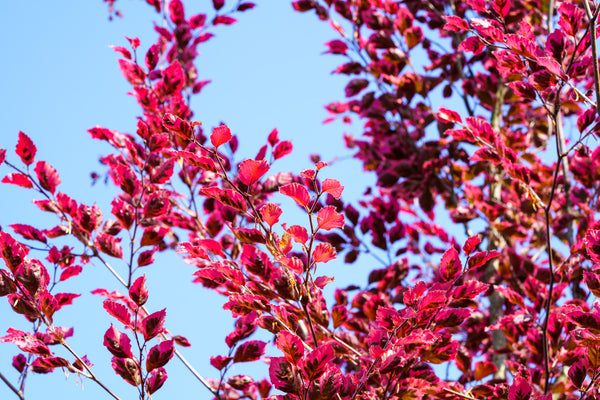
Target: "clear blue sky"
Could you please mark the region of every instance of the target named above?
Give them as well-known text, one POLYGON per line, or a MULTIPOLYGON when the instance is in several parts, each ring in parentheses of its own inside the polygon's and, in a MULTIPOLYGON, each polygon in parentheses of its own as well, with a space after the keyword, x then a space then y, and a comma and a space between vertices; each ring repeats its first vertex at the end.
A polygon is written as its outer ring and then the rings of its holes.
MULTIPOLYGON (((157 17, 143 1, 119 0, 116 5, 125 15, 109 23, 106 5, 100 0, 58 0, 34 2, 5 2, 1 8, 5 17, 0 32, 3 38, 3 61, 0 66, 2 96, 0 100, 0 148, 7 148, 10 160, 16 161, 13 153, 19 129, 29 135, 38 147, 37 159, 45 160, 56 167, 62 178, 60 190, 87 204, 97 201, 105 215, 109 214, 110 192, 103 184, 90 185, 90 171, 103 171, 96 159, 110 150, 85 132, 95 125, 132 133, 140 110, 132 97, 125 95, 131 89, 118 70, 115 54, 108 45, 128 46, 123 35, 140 37, 143 50, 155 41, 151 21, 157 17)), ((323 43, 334 38, 334 32, 312 14, 293 13, 289 1, 270 0, 259 3, 255 9, 239 15, 239 24, 214 30, 217 37, 199 48, 202 53, 197 64, 200 78, 213 80, 193 102, 194 117, 209 128, 224 120, 239 137, 243 156, 254 156, 274 126, 278 128, 282 139, 292 139, 295 149, 292 157, 278 165, 280 169, 298 172, 311 166, 307 154, 318 152, 327 160, 348 153, 343 148, 341 137, 346 127, 339 124, 322 125, 321 121, 328 116, 322 105, 342 98, 345 79, 329 74, 342 60, 338 57, 320 54, 326 49, 323 43)), ((210 355, 225 354, 227 348, 223 339, 233 326, 229 313, 221 310, 222 299, 191 283, 192 268, 172 255, 159 257, 157 264, 146 270, 150 292, 149 307, 155 311, 167 306, 167 327, 174 333, 187 336, 194 346, 182 351, 205 377, 218 377, 216 370, 207 363, 210 355)), ((75 303, 56 314, 56 324, 75 328, 75 336, 69 341, 77 351, 90 357, 98 375, 124 399, 137 398, 137 391, 117 377, 110 367, 110 354, 101 346, 103 334, 111 322, 101 307, 101 299, 88 293, 98 286, 112 290, 120 288, 101 265, 88 265, 81 276, 59 289, 83 294, 75 303)), ((26 391, 26 399, 103 399, 109 397, 92 381, 79 382, 73 374, 67 380, 59 370, 49 375, 29 375, 26 391)), ((57 220, 40 212, 31 203, 30 191, 2 184, 0 188, 0 224, 27 223, 40 227, 52 228, 57 220)), ((166 367, 170 378, 154 399, 210 398, 209 393, 175 359, 166 367)), ((344 198, 356 198, 370 180, 355 161, 344 161, 326 171, 326 175, 339 179, 346 188, 344 198)), ((363 265, 362 274, 350 273, 360 267, 331 262, 322 273, 336 276, 337 283, 359 279, 370 266, 363 265)), ((29 329, 25 320, 14 315, 3 297, 0 301, 0 334, 10 325, 20 329, 29 329)), ((0 343, 0 371, 14 381, 17 377, 9 363, 18 349, 13 345, 0 343)), ((188 1, 198 9, 187 9, 187 14, 212 10, 209 1, 188 1)), ((17 398, 1 382, 0 399, 17 398)), ((0 167, 2 177, 8 172, 7 167, 0 167)), ((244 373, 245 369, 237 368, 231 374, 244 373)), ((258 378, 263 370, 252 375, 258 378)))

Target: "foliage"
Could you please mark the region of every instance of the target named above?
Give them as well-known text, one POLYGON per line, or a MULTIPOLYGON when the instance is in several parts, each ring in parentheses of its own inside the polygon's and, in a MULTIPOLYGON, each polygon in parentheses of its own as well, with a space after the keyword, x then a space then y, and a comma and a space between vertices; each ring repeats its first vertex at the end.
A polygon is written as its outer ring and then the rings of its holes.
MULTIPOLYGON (((37 192, 36 206, 59 219, 52 230, 17 224, 0 233, 0 250, 7 268, 0 271, 0 291, 15 312, 32 322, 31 332, 9 328, 2 341, 14 343, 20 350, 12 365, 23 374, 65 369, 97 382, 113 397, 120 398, 95 375, 91 363, 67 344, 73 329, 55 326, 52 315, 79 295, 56 291, 57 283, 86 272, 80 265, 92 260, 105 265, 127 292, 98 288, 105 311, 115 319, 102 337, 116 373, 137 389, 142 400, 166 383, 168 363, 189 342, 182 336, 170 336, 164 310, 149 310, 144 306, 152 292, 138 268, 154 264, 154 253, 174 250, 196 268, 194 281, 224 296, 236 329, 225 336, 229 353, 212 357, 216 380, 195 376, 216 398, 337 399, 591 399, 599 397, 600 355, 600 226, 597 221, 600 150, 589 147, 598 128, 597 100, 600 88, 595 34, 599 8, 592 2, 483 1, 298 0, 291 4, 298 12, 312 12, 332 26, 337 37, 326 43, 327 51, 345 60, 334 72, 348 76, 345 99, 326 105, 332 117, 364 122, 362 137, 346 136, 346 144, 378 180, 355 205, 344 202, 342 182, 318 177, 327 164, 317 159, 314 168, 300 172, 269 174, 273 163, 292 152, 292 145, 273 130, 256 158, 233 162, 239 140, 225 124, 206 132, 190 111, 189 98, 203 89, 194 63, 198 46, 210 38, 212 26, 237 22, 232 15, 253 8, 253 3, 237 3, 227 12, 223 0, 212 0, 216 16, 186 15, 182 1, 146 1, 168 20, 142 58, 139 39, 129 39, 129 47, 113 47, 122 57, 118 64, 143 112, 135 136, 100 127, 88 130, 92 138, 108 142, 115 151, 100 159, 118 193, 108 208, 83 204, 60 191, 60 174, 47 162, 37 160, 35 144, 21 131, 16 149, 17 163, 0 150, 0 159, 11 171, 1 181, 37 192), (343 255, 346 263, 366 262, 365 252, 376 256, 382 265, 370 272, 367 285, 336 288, 331 302, 322 292, 334 279, 319 275, 319 266, 343 255), (232 365, 247 362, 268 363, 268 377, 228 376, 232 365), (280 204, 296 204, 304 216, 304 225, 285 223, 287 216, 280 204), (444 378, 436 364, 454 368, 457 379, 444 378), (80 242, 81 253, 60 243, 67 236, 80 242), (267 332, 274 346, 250 337, 258 330, 267 332), (45 260, 36 258, 30 249, 35 242, 44 246, 45 260), (72 353, 70 361, 54 353, 57 344, 72 353)), ((7 382, 19 397, 23 393, 7 382)))

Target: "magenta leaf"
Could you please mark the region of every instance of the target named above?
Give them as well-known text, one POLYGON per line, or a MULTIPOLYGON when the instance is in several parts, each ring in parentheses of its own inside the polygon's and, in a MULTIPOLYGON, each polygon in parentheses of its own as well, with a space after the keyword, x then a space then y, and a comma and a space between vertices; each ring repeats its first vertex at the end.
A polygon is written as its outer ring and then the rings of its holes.
POLYGON ((210 139, 214 147, 217 148, 221 145, 230 141, 232 137, 231 131, 226 125, 222 125, 213 129, 210 139))
POLYGON ((279 143, 278 143, 273 150, 273 159, 276 160, 281 158, 293 152, 293 144, 289 141, 283 141, 279 143))
POLYGON ((34 186, 33 185, 30 179, 25 175, 21 173, 10 173, 2 179, 2 183, 12 184, 26 188, 31 188, 34 186))
POLYGON ((103 301, 103 306, 106 311, 126 326, 130 325, 131 320, 131 316, 129 311, 126 306, 115 301, 108 299, 103 301))
POLYGON ((279 221, 279 217, 281 216, 282 212, 281 208, 277 205, 272 203, 268 203, 259 210, 265 222, 271 227, 279 221))
POLYGON ((319 229, 329 230, 337 228, 342 228, 344 225, 344 215, 337 212, 333 206, 328 206, 323 208, 318 212, 317 217, 318 225, 319 229))
POLYGON ((458 253, 454 247, 452 247, 446 251, 442 257, 440 265, 440 275, 444 281, 449 282, 453 281, 459 277, 462 270, 462 264, 459 258, 458 253))
POLYGON ((316 246, 313 252, 313 259, 315 263, 325 263, 336 258, 336 252, 334 248, 328 243, 321 243, 316 246))
POLYGON ((38 161, 35 168, 35 171, 39 181, 40 185, 43 189, 47 190, 53 194, 55 193, 57 187, 60 183, 60 178, 56 169, 45 161, 38 161))
POLYGON ((256 361, 265 353, 265 349, 266 343, 258 340, 250 341, 244 343, 238 347, 235 353, 233 360, 234 363, 245 362, 256 361))
POLYGON ((226 367, 233 359, 233 357, 215 356, 214 356, 210 358, 210 364, 214 367, 219 371, 226 367))
POLYGON ((145 304, 148 298, 148 290, 145 283, 146 279, 145 274, 136 279, 131 286, 129 290, 129 295, 132 300, 139 306, 141 306, 145 304))
POLYGON ((36 147, 30 138, 23 132, 19 132, 19 138, 16 147, 16 154, 20 157, 22 162, 27 165, 31 165, 35 160, 36 151, 37 151, 36 147))
POLYGON ((162 387, 168 377, 165 369, 161 367, 162 368, 156 368, 151 371, 147 379, 146 384, 146 389, 150 395, 152 394, 162 387))
POLYGON ((98 233, 96 239, 96 244, 98 249, 104 253, 113 257, 122 258, 122 249, 119 243, 122 239, 103 233, 98 233))
POLYGON ((304 353, 304 348, 301 340, 295 335, 291 333, 286 331, 282 331, 277 337, 276 342, 277 348, 283 352, 286 360, 293 364, 297 364, 299 360, 303 359, 304 353))
POLYGON ((115 328, 112 323, 110 327, 106 332, 104 336, 104 345, 115 357, 122 358, 133 358, 130 339, 126 333, 122 333, 115 328))
POLYGON ((286 185, 278 189, 280 193, 287 196, 291 198, 299 205, 305 207, 309 203, 310 197, 307 189, 303 186, 297 183, 293 183, 286 185))
POLYGON ((113 370, 127 382, 133 386, 137 386, 141 384, 142 380, 141 372, 137 362, 132 358, 124 358, 112 357, 111 363, 113 370))
POLYGON ((300 368, 307 381, 313 381, 319 378, 327 370, 329 362, 335 357, 333 349, 329 344, 324 346, 321 346, 309 352, 304 359, 300 361, 300 368))
POLYGON ((340 182, 334 179, 327 178, 322 182, 321 186, 321 190, 324 192, 331 194, 334 198, 339 199, 340 199, 342 193, 344 188, 345 187, 340 184, 340 182))
POLYGON ((166 365, 173 356, 175 348, 174 347, 174 341, 171 339, 162 342, 156 345, 149 350, 146 360, 146 368, 148 372, 166 365))
POLYGON ((300 389, 301 383, 294 366, 283 357, 270 358, 269 375, 270 379, 274 387, 277 389, 287 393, 298 393, 300 389))
POLYGON ((517 376, 514 380, 512 385, 510 387, 508 393, 508 400, 529 400, 531 395, 532 389, 530 384, 523 377, 517 376))
POLYGON ((269 170, 269 166, 267 160, 263 160, 257 161, 252 159, 248 159, 240 163, 239 168, 238 176, 242 182, 248 186, 250 186, 259 181, 262 176, 269 170))
POLYGON ((9 226, 18 234, 25 238, 25 239, 38 241, 43 243, 47 243, 47 240, 45 236, 44 232, 41 231, 31 226, 23 224, 13 224, 9 226))
POLYGON ((166 309, 151 314, 142 320, 142 327, 144 338, 147 341, 155 337, 163 332, 163 327, 165 319, 166 313, 166 309))

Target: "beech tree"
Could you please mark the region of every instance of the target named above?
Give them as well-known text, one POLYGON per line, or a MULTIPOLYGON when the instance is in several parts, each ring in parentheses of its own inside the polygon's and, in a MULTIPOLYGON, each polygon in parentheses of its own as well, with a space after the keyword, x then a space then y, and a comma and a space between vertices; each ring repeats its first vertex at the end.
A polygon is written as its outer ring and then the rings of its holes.
MULTIPOLYGON (((159 398, 173 358, 179 358, 190 371, 190 390, 196 380, 208 397, 220 399, 538 399, 594 399, 599 396, 600 350, 600 226, 596 221, 600 152, 595 144, 599 123, 600 76, 596 40, 599 7, 590 0, 580 2, 468 1, 294 0, 290 6, 333 27, 325 52, 341 59, 335 73, 348 77, 343 96, 326 106, 331 118, 362 126, 362 135, 346 135, 344 144, 378 179, 355 204, 344 200, 344 186, 358 184, 324 176, 329 165, 315 155, 313 169, 273 173, 273 164, 292 153, 293 141, 273 129, 255 157, 236 161, 235 154, 245 143, 225 125, 207 127, 193 114, 189 100, 205 86, 193 61, 216 25, 231 25, 255 4, 213 0, 213 11, 190 16, 181 0, 146 0, 164 20, 153 44, 133 38, 113 49, 120 54, 119 67, 142 111, 129 134, 98 126, 88 131, 92 138, 109 144, 114 150, 100 159, 108 184, 119 192, 109 204, 84 204, 61 190, 59 170, 37 156, 36 146, 26 133, 19 132, 16 149, 0 150, 1 167, 9 170, 1 181, 30 190, 38 209, 56 216, 53 228, 16 224, 1 228, 0 292, 15 313, 31 322, 31 330, 10 328, 12 317, 4 319, 7 331, 0 340, 15 344, 18 350, 11 364, 22 374, 17 383, 0 376, 17 398, 24 398, 22 382, 32 373, 69 372, 101 386, 109 398, 159 398), (232 332, 223 332, 227 350, 210 358, 213 376, 201 376, 185 356, 188 339, 169 330, 168 310, 145 307, 158 282, 146 282, 144 268, 162 268, 154 257, 161 252, 176 252, 182 261, 195 267, 192 279, 201 286, 222 295, 235 323, 232 332), (134 388, 120 394, 95 372, 95 362, 70 345, 73 328, 55 323, 54 315, 61 307, 76 307, 77 293, 63 293, 59 282, 85 278, 87 263, 104 266, 115 285, 94 290, 112 321, 89 346, 102 340, 115 373, 134 388), (364 281, 340 288, 322 267, 336 258, 348 263, 368 263, 371 271, 364 281), (242 362, 268 366, 266 377, 230 373, 242 362), (301 223, 291 216, 290 205, 299 209, 301 223)), ((111 16, 118 16, 118 3, 108 0, 111 16)))

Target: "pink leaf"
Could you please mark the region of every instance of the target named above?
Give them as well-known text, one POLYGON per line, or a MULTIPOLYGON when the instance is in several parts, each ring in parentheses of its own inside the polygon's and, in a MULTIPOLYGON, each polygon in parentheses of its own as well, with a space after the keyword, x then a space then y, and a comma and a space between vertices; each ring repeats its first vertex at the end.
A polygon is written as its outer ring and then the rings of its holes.
POLYGON ((82 267, 78 265, 74 266, 71 266, 64 269, 60 276, 59 281, 63 281, 77 275, 82 272, 82 267))
POLYGON ((277 128, 274 128, 270 133, 267 140, 268 142, 271 146, 275 146, 279 141, 278 131, 277 128))
POLYGON ((330 345, 322 345, 308 353, 304 359, 300 361, 300 367, 305 377, 308 381, 313 381, 319 378, 328 368, 328 364, 335 357, 333 349, 330 345))
POLYGON ((34 186, 33 185, 29 178, 25 175, 21 173, 10 173, 2 179, 2 183, 12 184, 26 188, 31 188, 34 186))
POLYGON ((332 277, 322 276, 318 276, 314 281, 315 286, 320 287, 318 288, 322 289, 328 284, 334 281, 334 278, 332 277))
POLYGON ((458 113, 452 110, 447 109, 443 107, 441 107, 436 115, 438 119, 444 122, 449 123, 462 123, 462 119, 458 113))
POLYGON ((47 240, 43 232, 31 226, 23 224, 13 224, 9 226, 18 234, 29 240, 35 240, 43 243, 47 243, 47 240))
POLYGON ((344 215, 337 212, 333 206, 328 206, 323 208, 318 212, 317 217, 318 225, 319 229, 330 230, 336 228, 342 228, 344 225, 344 215))
POLYGON ((259 359, 265 352, 266 343, 258 340, 250 341, 244 343, 238 347, 235 353, 233 361, 237 363, 240 362, 246 362, 255 361, 259 359))
POLYGON ((37 149, 31 139, 24 133, 20 131, 19 134, 19 138, 16 147, 16 153, 21 159, 24 164, 30 165, 34 162, 37 149))
POLYGON ((137 362, 131 358, 123 358, 113 357, 111 361, 111 365, 114 371, 125 380, 125 381, 134 386, 137 386, 141 384, 142 380, 141 372, 137 362))
POLYGON ((259 210, 265 222, 271 227, 279 221, 279 217, 281 216, 282 212, 281 208, 277 205, 272 203, 268 203, 259 210))
POLYGON ((334 179, 330 179, 328 178, 323 181, 321 185, 321 190, 330 194, 336 199, 340 199, 342 193, 344 188, 345 187, 340 184, 340 182, 334 179))
POLYGON ((328 243, 321 243, 317 245, 313 252, 313 259, 315 263, 320 262, 325 263, 331 260, 336 258, 336 252, 334 248, 328 243))
POLYGON ((281 158, 289 154, 293 151, 293 147, 291 142, 289 141, 283 141, 279 143, 278 143, 276 147, 274 148, 273 153, 273 158, 276 160, 281 158))
POLYGON ((163 326, 166 314, 166 309, 151 314, 142 320, 142 327, 144 338, 147 341, 155 337, 163 332, 163 326))
POLYGON ((109 47, 113 49, 114 51, 122 54, 125 58, 130 60, 132 59, 130 51, 125 48, 121 46, 110 45, 109 47))
POLYGON ((115 328, 112 323, 110 327, 106 332, 104 336, 104 340, 103 344, 115 357, 124 358, 133 358, 131 347, 130 339, 126 333, 122 333, 115 328))
POLYGON ((531 393, 532 389, 530 384, 523 378, 518 376, 514 379, 513 383, 509 389, 508 394, 508 400, 529 400, 531 393))
POLYGON ((121 240, 121 238, 116 238, 113 236, 103 233, 98 233, 96 239, 96 245, 99 250, 108 255, 117 258, 122 258, 122 249, 119 243, 121 240))
POLYGON ((171 338, 171 340, 167 340, 160 343, 151 348, 148 352, 148 355, 146 361, 146 367, 147 371, 151 371, 157 368, 164 367, 173 356, 175 348, 174 347, 174 342, 171 338))
POLYGON ((443 29, 448 31, 459 32, 468 31, 469 27, 468 23, 461 18, 456 16, 445 16, 443 17, 446 22, 443 29))
POLYGON ((293 364, 297 364, 299 360, 301 360, 304 355, 304 347, 301 340, 295 335, 287 331, 283 331, 278 334, 276 341, 277 348, 283 352, 286 360, 293 364))
POLYGON ((212 143, 215 148, 217 148, 221 145, 230 141, 232 136, 230 129, 225 125, 220 125, 222 126, 217 127, 212 130, 212 133, 210 138, 212 143))
POLYGON ((304 207, 309 203, 310 197, 307 189, 303 186, 297 183, 293 183, 280 187, 279 192, 282 194, 292 198, 297 204, 304 207))
POLYGON ((137 65, 131 62, 121 59, 119 59, 118 62, 119 66, 124 77, 133 85, 143 85, 145 78, 145 74, 141 68, 137 65))
POLYGON ((240 163, 239 168, 238 176, 243 183, 249 186, 260 180, 261 177, 269 170, 269 166, 267 160, 263 160, 257 161, 252 159, 248 159, 240 163))
POLYGON ((161 388, 167 379, 167 374, 164 368, 156 368, 151 371, 146 381, 146 389, 150 395, 157 391, 157 390, 161 388))
POLYGON ((468 263, 470 269, 474 269, 484 265, 488 261, 499 256, 501 254, 497 251, 493 250, 489 251, 479 252, 470 257, 468 263))
POLYGON ((148 290, 145 283, 146 279, 144 275, 136 279, 130 288, 129 293, 130 298, 139 306, 141 306, 145 304, 148 298, 148 290))
POLYGON ((471 52, 475 55, 482 53, 485 48, 485 46, 477 36, 471 36, 465 40, 459 45, 458 50, 461 51, 471 52))
POLYGON ((286 232, 292 236, 293 240, 297 242, 297 243, 304 244, 307 242, 308 238, 308 234, 306 228, 303 227, 298 225, 294 225, 285 230, 287 231, 286 232))
POLYGON ((455 280, 460 274, 462 270, 462 265, 458 256, 458 253, 454 247, 452 247, 446 251, 442 257, 440 265, 440 274, 444 281, 451 282, 455 280))
POLYGON ((59 176, 55 168, 49 164, 44 161, 38 161, 35 168, 35 171, 39 181, 40 185, 44 189, 54 194, 58 185, 61 181, 59 176))
POLYGON ((106 311, 126 326, 130 324, 131 316, 127 307, 123 305, 112 300, 107 299, 103 302, 103 306, 106 311))
POLYGON ((221 25, 219 24, 230 25, 235 23, 238 21, 234 18, 226 15, 217 15, 213 20, 213 25, 221 25))
POLYGON ((477 247, 481 242, 480 236, 476 235, 475 236, 469 237, 466 241, 463 247, 463 250, 468 257, 477 247))

